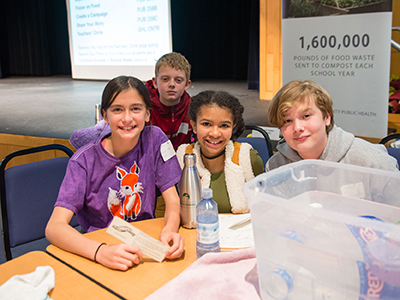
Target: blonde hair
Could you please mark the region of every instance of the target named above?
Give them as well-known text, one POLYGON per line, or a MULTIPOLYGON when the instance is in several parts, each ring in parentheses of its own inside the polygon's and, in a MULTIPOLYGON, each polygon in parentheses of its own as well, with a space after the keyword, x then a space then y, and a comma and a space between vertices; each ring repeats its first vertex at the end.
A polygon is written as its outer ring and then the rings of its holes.
POLYGON ((325 89, 313 81, 307 80, 305 81, 295 80, 286 84, 278 91, 269 104, 268 113, 268 119, 269 123, 276 125, 280 128, 284 125, 284 118, 288 110, 301 104, 307 101, 313 100, 315 104, 321 111, 324 119, 329 115, 331 119, 330 123, 326 128, 326 132, 328 132, 333 128, 334 124, 332 103, 332 99, 325 89))
POLYGON ((190 77, 191 67, 188 61, 184 56, 180 54, 175 52, 171 52, 166 54, 159 58, 156 64, 155 69, 155 77, 157 78, 159 71, 159 69, 163 66, 167 66, 177 70, 181 70, 185 72, 186 77, 186 81, 190 81, 190 77))

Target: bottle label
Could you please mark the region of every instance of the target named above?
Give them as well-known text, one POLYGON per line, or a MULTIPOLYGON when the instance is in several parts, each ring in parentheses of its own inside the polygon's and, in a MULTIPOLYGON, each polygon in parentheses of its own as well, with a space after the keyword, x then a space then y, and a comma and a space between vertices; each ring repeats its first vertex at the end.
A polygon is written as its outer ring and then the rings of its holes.
POLYGON ((183 227, 188 228, 196 228, 196 202, 191 201, 191 197, 189 193, 183 193, 182 197, 181 198, 181 213, 180 211, 181 219, 181 223, 183 227))
POLYGON ((360 281, 360 295, 359 299, 361 300, 365 299, 365 296, 371 297, 371 299, 395 299, 400 293, 400 286, 392 285, 385 281, 383 276, 378 277, 377 275, 381 275, 377 271, 372 269, 374 265, 367 251, 368 244, 378 239, 386 239, 381 232, 377 232, 370 228, 367 228, 346 224, 356 239, 363 253, 364 258, 364 262, 357 261, 359 271, 360 281))
POLYGON ((196 203, 187 203, 181 202, 181 206, 183 207, 190 208, 194 208, 195 210, 196 206, 196 203))
POLYGON ((219 241, 219 223, 217 222, 218 223, 207 224, 201 223, 197 223, 197 240, 199 243, 206 244, 213 244, 219 241))
POLYGON ((197 203, 195 200, 191 199, 191 195, 188 193, 186 192, 182 194, 181 201, 181 205, 187 207, 196 207, 197 203))

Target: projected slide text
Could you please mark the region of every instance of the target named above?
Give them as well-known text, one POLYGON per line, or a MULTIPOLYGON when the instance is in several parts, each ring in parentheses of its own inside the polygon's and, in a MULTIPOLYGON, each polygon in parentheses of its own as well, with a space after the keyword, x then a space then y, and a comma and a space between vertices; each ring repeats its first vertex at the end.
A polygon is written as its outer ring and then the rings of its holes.
POLYGON ((115 1, 97 0, 70 0, 69 4, 70 22, 70 31, 72 43, 74 65, 87 66, 91 65, 98 66, 153 66, 159 57, 170 51, 171 47, 170 35, 169 2, 164 0, 121 0, 115 1))

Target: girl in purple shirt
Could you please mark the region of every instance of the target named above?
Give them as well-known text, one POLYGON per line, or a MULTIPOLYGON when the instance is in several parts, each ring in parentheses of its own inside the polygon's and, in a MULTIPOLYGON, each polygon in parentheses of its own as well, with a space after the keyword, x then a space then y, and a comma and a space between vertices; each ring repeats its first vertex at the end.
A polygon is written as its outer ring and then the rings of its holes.
POLYGON ((70 160, 53 212, 46 229, 46 237, 53 244, 66 250, 94 260, 110 268, 124 270, 139 262, 143 253, 135 246, 126 244, 106 245, 90 239, 81 234, 68 224, 75 213, 83 230, 87 232, 107 227, 115 215, 129 222, 153 218, 156 204, 156 185, 162 193, 166 205, 165 216, 165 225, 160 235, 160 240, 172 246, 166 253, 166 258, 173 259, 182 256, 185 240, 177 233, 180 221, 180 202, 175 186, 180 180, 181 170, 171 143, 159 127, 144 126, 150 120, 151 106, 148 90, 142 82, 134 77, 121 76, 113 79, 107 84, 103 92, 101 106, 104 119, 111 129, 111 134, 101 137, 79 149, 70 160))

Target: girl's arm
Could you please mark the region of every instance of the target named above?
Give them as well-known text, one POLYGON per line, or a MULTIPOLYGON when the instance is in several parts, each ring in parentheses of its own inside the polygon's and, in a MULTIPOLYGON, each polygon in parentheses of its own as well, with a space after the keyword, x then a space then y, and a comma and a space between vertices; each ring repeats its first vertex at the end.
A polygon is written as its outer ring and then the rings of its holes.
POLYGON ((166 252, 166 258, 171 259, 179 258, 182 254, 184 249, 184 239, 178 232, 177 234, 180 224, 180 200, 177 191, 174 185, 163 192, 162 194, 165 204, 164 227, 160 235, 160 240, 165 243, 172 247, 166 252))
POLYGON ((134 264, 132 263, 138 264, 143 255, 140 249, 132 245, 123 244, 109 245, 102 245, 98 242, 90 239, 86 237, 68 224, 73 216, 73 212, 71 210, 57 206, 54 209, 46 228, 46 238, 53 244, 67 251, 80 255, 89 259, 94 260, 94 256, 97 250, 96 261, 109 268, 122 270, 126 270, 134 264))

